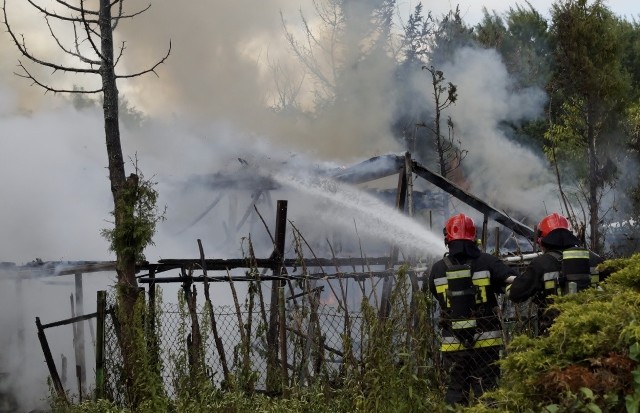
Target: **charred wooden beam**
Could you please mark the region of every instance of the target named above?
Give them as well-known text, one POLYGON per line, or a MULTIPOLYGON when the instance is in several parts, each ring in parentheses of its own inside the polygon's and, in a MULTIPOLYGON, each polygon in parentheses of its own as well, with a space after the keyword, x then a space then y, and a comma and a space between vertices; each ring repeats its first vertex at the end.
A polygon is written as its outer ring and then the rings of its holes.
MULTIPOLYGON (((210 271, 224 271, 228 269, 241 268, 273 268, 275 264, 274 258, 255 259, 250 261, 248 257, 240 259, 207 259, 203 261, 199 259, 167 259, 159 260, 159 264, 154 267, 157 274, 161 268, 166 265, 172 269, 184 267, 193 268, 201 268, 202 265, 206 265, 206 269, 210 271)), ((389 261, 389 257, 375 257, 371 258, 331 258, 295 259, 284 259, 282 263, 283 267, 292 268, 305 266, 312 267, 358 266, 362 265, 369 266, 387 265, 389 261)))
POLYGON ((478 198, 470 194, 452 182, 438 174, 431 171, 414 160, 413 165, 413 172, 470 206, 518 234, 532 240, 534 236, 533 229, 512 218, 478 198))
POLYGON ((404 157, 400 157, 396 155, 382 155, 367 160, 333 174, 333 179, 344 182, 355 184, 363 183, 393 175, 398 173, 404 168, 404 157))
POLYGON ((48 328, 66 325, 87 320, 97 317, 97 312, 93 313, 71 317, 71 318, 55 322, 44 324, 39 325, 43 330, 48 328))
POLYGON ((42 348, 45 359, 55 391, 59 400, 65 404, 68 404, 68 399, 59 375, 45 334, 43 325, 42 325, 39 317, 36 317, 37 334, 42 348))
MULTIPOLYGON (((329 280, 341 278, 346 279, 352 279, 360 281, 366 280, 370 278, 377 278, 392 277, 396 274, 392 271, 373 271, 371 272, 359 272, 331 274, 323 273, 317 273, 302 275, 293 275, 276 277, 265 275, 260 276, 260 281, 266 281, 297 280, 303 281, 308 279, 325 280, 329 280)), ((153 283, 158 284, 184 282, 184 277, 159 277, 153 278, 147 277, 139 278, 138 282, 142 284, 149 284, 153 283)), ((194 283, 207 281, 208 282, 229 282, 229 276, 225 275, 221 276, 213 276, 209 275, 205 278, 204 276, 194 276, 189 278, 190 282, 194 283)), ((255 281, 255 278, 244 276, 231 276, 232 280, 236 282, 246 282, 255 281)), ((424 271, 418 271, 408 270, 407 274, 419 274, 424 271)), ((419 280, 426 277, 418 277, 419 280)))
POLYGON ((225 189, 258 190, 262 191, 279 189, 281 185, 270 177, 259 174, 259 171, 255 168, 250 168, 232 172, 218 172, 218 173, 194 177, 189 180, 188 184, 196 186, 202 186, 217 190, 225 189))

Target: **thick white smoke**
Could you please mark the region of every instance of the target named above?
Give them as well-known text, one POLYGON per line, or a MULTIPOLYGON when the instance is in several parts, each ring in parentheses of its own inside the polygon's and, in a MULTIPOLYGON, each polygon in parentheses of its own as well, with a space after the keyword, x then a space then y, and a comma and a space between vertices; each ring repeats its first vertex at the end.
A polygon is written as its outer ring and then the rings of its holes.
POLYGON ((494 50, 483 50, 463 47, 455 53, 451 63, 442 67, 445 77, 458 87, 458 102, 447 110, 455 125, 456 137, 462 141, 462 148, 469 152, 463 162, 466 180, 470 185, 470 192, 498 208, 527 217, 534 222, 545 213, 545 208, 553 209, 557 204, 553 176, 547 161, 527 148, 509 139, 499 127, 500 122, 516 123, 541 117, 546 96, 543 91, 535 88, 516 90, 500 57, 494 50))
MULTIPOLYGON (((247 166, 267 172, 324 169, 346 165, 377 155, 402 150, 389 131, 394 111, 393 61, 388 54, 373 54, 365 63, 342 56, 351 63, 340 86, 349 98, 324 115, 288 116, 268 108, 277 94, 272 65, 281 64, 294 82, 303 82, 301 100, 310 109, 315 83, 293 56, 284 38, 280 10, 293 31, 299 29, 298 4, 283 0, 215 2, 197 0, 184 7, 173 2, 155 2, 147 14, 130 21, 121 21, 119 40, 127 40, 122 73, 144 69, 161 57, 172 40, 172 54, 154 75, 119 83, 119 89, 148 118, 141 127, 121 126, 125 157, 137 156, 144 176, 158 182, 161 206, 167 205, 167 221, 160 225, 154 245, 147 250, 147 259, 197 257, 196 239, 202 239, 208 257, 239 257, 241 236, 268 239, 261 223, 244 226, 238 234, 228 226, 251 206, 247 191, 226 191, 219 205, 196 225, 189 226, 223 191, 218 188, 190 185, 196 177, 226 171, 236 173, 247 166)), ((114 258, 99 231, 109 225, 112 202, 109 187, 103 125, 99 107, 77 111, 68 99, 48 94, 13 75, 19 57, 4 30, 0 35, 0 187, 4 193, 0 209, 0 260, 24 264, 36 258, 47 260, 110 260, 114 258)), ((459 101, 450 111, 469 152, 467 160, 472 193, 499 206, 537 218, 551 178, 543 162, 523 148, 509 142, 497 129, 499 121, 531 118, 538 115, 545 97, 537 90, 512 94, 506 70, 495 52, 461 50, 452 65, 444 69, 446 77, 459 86, 459 101)), ((40 314, 46 323, 69 316, 69 295, 73 288, 71 276, 52 280, 31 280, 25 284, 18 314, 5 311, 6 300, 0 300, 0 314, 13 316, 0 319, 2 331, 25 329, 30 359, 39 361, 26 371, 37 394, 46 394, 46 374, 32 319, 40 314)), ((7 1, 7 13, 17 33, 24 33, 31 50, 53 60, 60 58, 41 19, 26 2, 7 1)), ((313 203, 298 195, 291 198, 289 217, 302 228, 327 230, 326 225, 313 220, 313 203)), ((85 276, 85 311, 93 311, 96 291, 114 283, 113 273, 85 276)), ((266 199, 258 206, 273 229, 275 200, 289 195, 275 190, 269 203, 266 199)), ((61 76, 54 78, 58 86, 90 85, 81 77, 61 76)), ((33 67, 33 73, 47 81, 51 72, 33 67)), ((259 256, 269 251, 268 242, 259 245, 259 256)), ((423 76, 416 90, 429 90, 423 76)), ((70 345, 68 338, 54 341, 56 346, 70 345)), ((312 9, 306 3, 302 11, 309 17, 312 9)), ((0 286, 0 291, 10 291, 11 283, 0 286)))

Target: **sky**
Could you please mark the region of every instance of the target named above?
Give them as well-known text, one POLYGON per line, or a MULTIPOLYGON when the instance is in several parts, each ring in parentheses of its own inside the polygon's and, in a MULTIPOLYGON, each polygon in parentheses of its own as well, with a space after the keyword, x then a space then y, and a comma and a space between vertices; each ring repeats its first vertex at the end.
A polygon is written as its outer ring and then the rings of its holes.
MULTIPOLYGON (((424 241, 423 249, 439 256, 444 250, 439 236, 431 239, 429 230, 413 233, 403 224, 404 236, 393 230, 377 231, 392 214, 361 194, 318 181, 304 181, 316 171, 344 167, 374 156, 403 151, 390 133, 397 91, 391 82, 394 65, 384 56, 376 56, 366 64, 353 63, 353 77, 344 86, 354 99, 321 118, 307 117, 290 119, 265 108, 277 102, 277 86, 300 86, 300 103, 308 104, 319 87, 310 74, 302 71, 284 36, 283 21, 295 35, 300 35, 300 12, 311 17, 311 1, 274 0, 213 2, 209 0, 191 0, 188 7, 175 7, 174 2, 152 2, 152 7, 133 22, 121 21, 116 42, 127 41, 120 69, 124 74, 141 70, 164 56, 171 40, 171 55, 152 75, 119 83, 119 90, 147 119, 141 127, 123 121, 121 134, 128 170, 136 157, 146 177, 158 182, 161 206, 167 205, 166 221, 161 224, 154 245, 146 251, 148 261, 197 256, 197 239, 202 239, 207 257, 239 257, 243 253, 240 238, 249 232, 257 239, 268 239, 262 224, 246 224, 236 233, 228 222, 236 222, 253 204, 246 191, 228 191, 212 212, 196 225, 190 224, 210 206, 220 192, 199 184, 200 178, 226 170, 237 172, 242 168, 239 157, 265 174, 277 174, 281 183, 303 188, 304 196, 290 197, 289 218, 323 241, 335 233, 327 223, 339 213, 343 219, 338 225, 372 243, 389 236, 424 241), (353 207, 353 218, 345 212, 353 207)), ((108 260, 114 258, 99 230, 110 225, 111 197, 107 175, 102 115, 99 107, 78 110, 67 97, 44 92, 15 74, 20 57, 5 30, 0 30, 0 186, 3 196, 0 205, 0 260, 22 264, 35 260, 108 260)), ((546 97, 540 89, 513 91, 512 82, 497 52, 468 49, 458 50, 452 62, 443 68, 449 80, 459 85, 459 100, 450 113, 469 152, 467 161, 476 168, 469 187, 473 194, 514 212, 529 225, 554 203, 553 181, 544 158, 509 140, 497 126, 503 121, 518 122, 540 116, 546 97)), ((45 314, 48 323, 68 316, 72 277, 29 281, 22 289, 30 294, 16 296, 14 281, 0 280, 0 331, 25 320, 28 333, 33 333, 33 316, 45 314)), ((71 65, 73 59, 61 57, 41 17, 24 1, 6 0, 7 17, 15 32, 23 35, 31 53, 71 65)), ((481 18, 482 5, 502 13, 513 3, 499 1, 459 2, 464 20, 473 25, 481 18)), ((67 76, 29 65, 31 73, 60 87, 78 85, 95 88, 96 80, 67 76)), ((86 279, 86 298, 114 283, 113 274, 97 274, 86 279)), ((274 220, 273 202, 292 193, 274 190, 270 199, 261 198, 258 206, 269 224, 274 220)), ((45 385, 37 346, 29 370, 37 372, 22 388, 45 385)), ((629 1, 609 1, 609 5, 616 15, 637 16, 640 8, 629 1)), ((436 16, 448 10, 446 1, 423 2, 436 16)), ((422 76, 410 79, 412 88, 429 101, 422 76)), ((531 0, 531 4, 545 15, 552 2, 531 0)), ((400 13, 407 16, 416 2, 399 1, 400 13)), ((70 32, 59 31, 61 41, 70 40, 70 32)), ((86 311, 92 311, 92 299, 87 298, 86 311)), ((269 254, 267 242, 258 254, 269 254)))

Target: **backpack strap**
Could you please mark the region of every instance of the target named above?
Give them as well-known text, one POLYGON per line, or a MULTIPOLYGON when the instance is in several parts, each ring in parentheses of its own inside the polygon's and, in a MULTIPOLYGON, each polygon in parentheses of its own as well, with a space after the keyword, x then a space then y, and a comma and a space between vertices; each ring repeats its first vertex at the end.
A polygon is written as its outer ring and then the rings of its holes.
POLYGON ((448 269, 454 265, 449 256, 450 255, 446 255, 443 257, 443 261, 445 264, 447 269, 448 269))
POLYGON ((546 252, 553 257, 559 262, 562 262, 563 255, 562 252, 555 250, 550 250, 546 252))

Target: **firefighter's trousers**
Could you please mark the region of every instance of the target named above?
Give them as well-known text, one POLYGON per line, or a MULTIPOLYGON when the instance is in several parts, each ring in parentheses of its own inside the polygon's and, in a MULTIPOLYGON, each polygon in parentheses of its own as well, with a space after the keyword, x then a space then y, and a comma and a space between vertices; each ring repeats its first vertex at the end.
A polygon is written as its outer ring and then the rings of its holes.
POLYGON ((445 402, 452 405, 454 404, 467 405, 471 394, 476 398, 482 395, 485 391, 496 387, 500 371, 497 363, 501 346, 492 346, 488 347, 476 348, 454 351, 442 352, 444 367, 449 372, 445 402))

